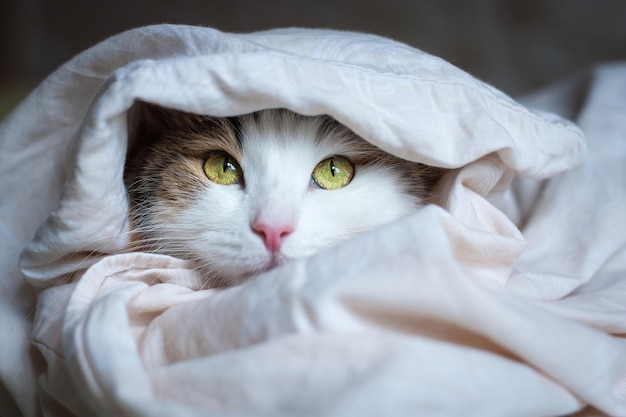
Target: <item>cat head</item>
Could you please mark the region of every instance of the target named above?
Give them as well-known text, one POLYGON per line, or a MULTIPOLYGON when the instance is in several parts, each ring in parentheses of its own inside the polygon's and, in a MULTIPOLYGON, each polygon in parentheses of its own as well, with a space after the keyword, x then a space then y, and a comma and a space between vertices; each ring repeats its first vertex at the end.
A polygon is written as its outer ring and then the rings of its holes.
POLYGON ((422 204, 432 181, 432 172, 425 166, 400 159, 383 152, 328 116, 307 117, 285 110, 266 110, 234 118, 216 118, 191 114, 139 103, 131 114, 130 133, 132 146, 128 155, 125 176, 131 207, 130 219, 135 247, 141 250, 167 254, 194 261, 212 285, 231 285, 293 259, 304 257, 412 212, 422 204))

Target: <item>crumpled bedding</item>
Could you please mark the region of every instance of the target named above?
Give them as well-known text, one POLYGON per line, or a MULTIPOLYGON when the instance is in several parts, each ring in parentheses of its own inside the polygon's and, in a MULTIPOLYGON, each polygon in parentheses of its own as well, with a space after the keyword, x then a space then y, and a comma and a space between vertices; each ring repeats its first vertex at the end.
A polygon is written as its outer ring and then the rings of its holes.
POLYGON ((0 284, 0 414, 32 416, 129 416, 274 415, 357 416, 375 415, 486 416, 626 415, 626 63, 596 67, 517 101, 437 57, 390 40, 370 35, 320 30, 288 29, 237 35, 199 27, 162 25, 131 30, 96 45, 58 69, 0 124, 0 221, 2 274, 0 284), (184 259, 128 251, 127 201, 122 177, 127 141, 126 113, 135 100, 216 116, 230 116, 279 106, 304 114, 329 114, 382 149, 407 159, 448 169, 437 190, 437 200, 414 214, 337 246, 268 272, 241 285, 226 289, 208 289, 184 259))

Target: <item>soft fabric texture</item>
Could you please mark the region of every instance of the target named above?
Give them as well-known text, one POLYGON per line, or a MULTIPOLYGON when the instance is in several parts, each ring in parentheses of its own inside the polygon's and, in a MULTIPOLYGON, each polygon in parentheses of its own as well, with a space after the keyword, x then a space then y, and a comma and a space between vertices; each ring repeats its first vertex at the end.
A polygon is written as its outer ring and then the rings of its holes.
POLYGON ((206 28, 167 25, 136 29, 110 39, 77 56, 50 76, 0 125, 0 225, 3 273, 0 283, 0 414, 32 416, 182 416, 225 415, 400 416, 404 415, 555 416, 581 411, 581 415, 626 415, 626 94, 626 65, 615 64, 591 71, 523 100, 528 107, 559 113, 581 127, 550 113, 531 110, 441 59, 391 40, 355 33, 289 29, 241 35, 227 34, 206 28), (307 259, 298 260, 228 290, 207 289, 185 261, 161 255, 128 253, 128 203, 122 178, 127 141, 127 111, 138 99, 177 109, 225 117, 278 106, 306 115, 329 114, 384 150, 407 159, 450 169, 439 185, 437 204, 307 259))

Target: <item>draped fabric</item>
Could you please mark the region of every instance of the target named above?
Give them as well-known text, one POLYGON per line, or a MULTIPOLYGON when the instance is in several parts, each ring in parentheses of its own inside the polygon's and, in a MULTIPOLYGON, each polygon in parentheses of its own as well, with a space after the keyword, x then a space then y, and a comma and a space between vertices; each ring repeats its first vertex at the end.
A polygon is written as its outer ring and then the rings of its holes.
POLYGON ((543 416, 576 413, 626 415, 626 97, 626 64, 611 64, 587 71, 518 102, 437 57, 384 38, 362 34, 317 30, 289 29, 234 35, 200 27, 162 25, 132 30, 109 39, 79 55, 53 73, 0 124, 0 233, 2 237, 0 324, 0 415, 88 416, 313 415, 318 416, 409 415, 543 416), (305 115, 329 114, 378 147, 403 158, 448 169, 437 190, 438 200, 413 214, 307 258, 292 262, 229 289, 208 289, 186 261, 162 255, 129 252, 126 194, 122 177, 128 141, 126 113, 137 99, 199 114, 231 116, 268 108, 286 108, 305 115))

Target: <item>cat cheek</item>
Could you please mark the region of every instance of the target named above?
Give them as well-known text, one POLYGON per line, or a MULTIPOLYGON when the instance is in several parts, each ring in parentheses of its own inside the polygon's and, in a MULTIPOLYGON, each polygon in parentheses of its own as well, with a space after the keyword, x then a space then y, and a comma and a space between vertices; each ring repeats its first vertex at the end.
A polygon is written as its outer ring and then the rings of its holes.
POLYGON ((243 194, 241 187, 237 185, 228 185, 210 184, 202 190, 201 195, 196 204, 198 206, 205 208, 207 215, 231 217, 239 214, 242 206, 243 194))

